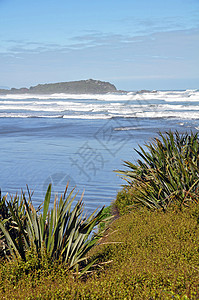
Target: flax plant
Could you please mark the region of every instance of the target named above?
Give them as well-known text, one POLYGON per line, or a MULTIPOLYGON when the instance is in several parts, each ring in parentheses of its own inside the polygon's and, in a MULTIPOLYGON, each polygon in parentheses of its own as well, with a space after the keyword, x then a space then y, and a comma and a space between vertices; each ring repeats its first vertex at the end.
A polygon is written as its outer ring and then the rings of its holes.
POLYGON ((161 209, 166 210, 169 204, 174 204, 180 207, 183 205, 188 205, 190 201, 193 202, 199 203, 199 194, 198 190, 199 186, 199 145, 198 134, 190 133, 180 134, 176 131, 174 134, 171 131, 164 134, 159 133, 159 138, 155 138, 153 142, 145 145, 146 149, 140 146, 136 151, 140 157, 135 165, 129 161, 125 161, 125 165, 128 169, 124 171, 117 171, 128 183, 132 187, 131 191, 132 195, 132 203, 139 205, 146 206, 151 209, 161 209))
POLYGON ((59 200, 55 197, 53 208, 49 209, 49 207, 51 196, 51 185, 49 185, 43 205, 42 210, 36 210, 33 205, 29 193, 29 198, 27 201, 24 192, 20 202, 19 197, 15 197, 14 201, 4 201, 4 206, 7 205, 7 209, 9 213, 6 218, 2 218, 0 221, 0 228, 7 243, 9 253, 15 260, 20 259, 26 261, 28 258, 28 252, 33 251, 40 259, 44 254, 52 260, 52 261, 59 260, 66 264, 71 268, 78 267, 85 258, 87 253, 96 243, 101 236, 94 234, 90 237, 94 227, 103 219, 103 207, 97 214, 96 209, 89 217, 83 216, 83 204, 82 199, 83 195, 73 208, 71 208, 77 194, 74 195, 74 188, 67 196, 67 186, 64 194, 59 200))

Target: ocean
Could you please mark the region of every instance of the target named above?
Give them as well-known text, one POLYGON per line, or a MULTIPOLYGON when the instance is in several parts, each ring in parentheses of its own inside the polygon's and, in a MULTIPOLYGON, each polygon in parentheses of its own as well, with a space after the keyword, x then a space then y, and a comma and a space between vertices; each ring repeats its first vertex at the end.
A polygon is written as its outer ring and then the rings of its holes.
POLYGON ((36 207, 42 203, 49 183, 52 183, 52 202, 55 195, 60 196, 69 181, 69 191, 75 186, 78 193, 76 200, 80 199, 82 192, 86 211, 90 211, 109 204, 114 200, 124 181, 113 170, 124 169, 123 162, 127 160, 135 162, 138 157, 134 149, 138 149, 138 145, 143 145, 157 136, 159 131, 164 132, 169 130, 182 132, 199 131, 199 90, 188 90, 184 91, 169 91, 135 92, 93 95, 62 94, 42 95, 0 95, 0 187, 3 195, 7 194, 11 196, 26 190, 27 185, 34 193, 32 199, 36 207))

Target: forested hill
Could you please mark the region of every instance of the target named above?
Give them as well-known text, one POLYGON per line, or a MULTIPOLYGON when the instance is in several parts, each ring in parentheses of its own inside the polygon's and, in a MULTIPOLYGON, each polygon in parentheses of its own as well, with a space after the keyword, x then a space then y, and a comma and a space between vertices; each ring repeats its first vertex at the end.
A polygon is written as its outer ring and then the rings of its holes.
POLYGON ((117 92, 117 91, 116 87, 112 84, 108 82, 101 81, 97 80, 89 79, 88 80, 84 80, 67 82, 53 83, 47 84, 39 84, 35 86, 28 88, 21 88, 19 89, 13 88, 9 90, 4 89, 0 89, 0 94, 27 94, 25 93, 32 94, 47 94, 58 93, 79 94, 102 94, 110 92, 117 92))

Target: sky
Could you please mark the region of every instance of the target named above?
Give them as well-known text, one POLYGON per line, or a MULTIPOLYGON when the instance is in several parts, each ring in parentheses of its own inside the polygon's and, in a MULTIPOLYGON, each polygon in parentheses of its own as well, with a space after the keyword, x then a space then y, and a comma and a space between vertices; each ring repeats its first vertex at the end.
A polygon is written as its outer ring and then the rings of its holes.
POLYGON ((131 90, 149 89, 150 90, 195 89, 199 88, 199 0, 121 0, 36 0, 32 1, 22 0, 0 0, 0 87, 29 87, 41 83, 60 82, 87 79, 96 79, 113 83, 118 89, 131 90))

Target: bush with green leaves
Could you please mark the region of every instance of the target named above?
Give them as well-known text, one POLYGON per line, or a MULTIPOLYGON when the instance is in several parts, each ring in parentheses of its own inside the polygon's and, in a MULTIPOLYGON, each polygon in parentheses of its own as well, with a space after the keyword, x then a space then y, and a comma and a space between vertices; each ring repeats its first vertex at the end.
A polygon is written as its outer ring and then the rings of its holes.
MULTIPOLYGON (((27 201, 24 192, 21 200, 17 196, 9 201, 3 198, 1 202, 1 210, 6 211, 7 217, 1 217, 0 224, 0 228, 7 243, 8 250, 7 257, 10 258, 10 256, 16 260, 22 260, 26 262, 30 256, 30 251, 40 259, 47 257, 52 261, 60 260, 62 263, 66 263, 71 268, 78 267, 85 259, 87 253, 96 243, 101 236, 93 233, 94 226, 98 225, 103 218, 103 207, 97 214, 96 209, 89 217, 83 216, 83 206, 82 197, 72 209, 71 207, 77 195, 73 195, 74 189, 67 195, 67 187, 64 194, 59 200, 55 197, 53 208, 49 210, 51 195, 51 185, 49 185, 42 208, 35 209, 32 203, 30 194, 27 201)), ((86 268, 90 267, 87 264, 86 268)))
POLYGON ((118 210, 119 214, 122 215, 123 215, 131 211, 132 207, 132 199, 133 195, 131 186, 124 186, 122 190, 117 193, 117 196, 115 201, 114 204, 118 210))
POLYGON ((155 138, 152 142, 145 145, 146 149, 140 146, 139 147, 140 149, 136 151, 140 157, 135 164, 129 161, 125 161, 125 165, 129 169, 124 171, 117 171, 128 183, 131 188, 132 198, 132 204, 137 205, 146 206, 151 209, 161 209, 166 210, 169 204, 178 206, 180 208, 185 205, 186 207, 191 202, 199 203, 199 143, 198 134, 190 133, 180 134, 176 131, 175 133, 169 132, 165 134, 159 133, 159 138, 155 138))

